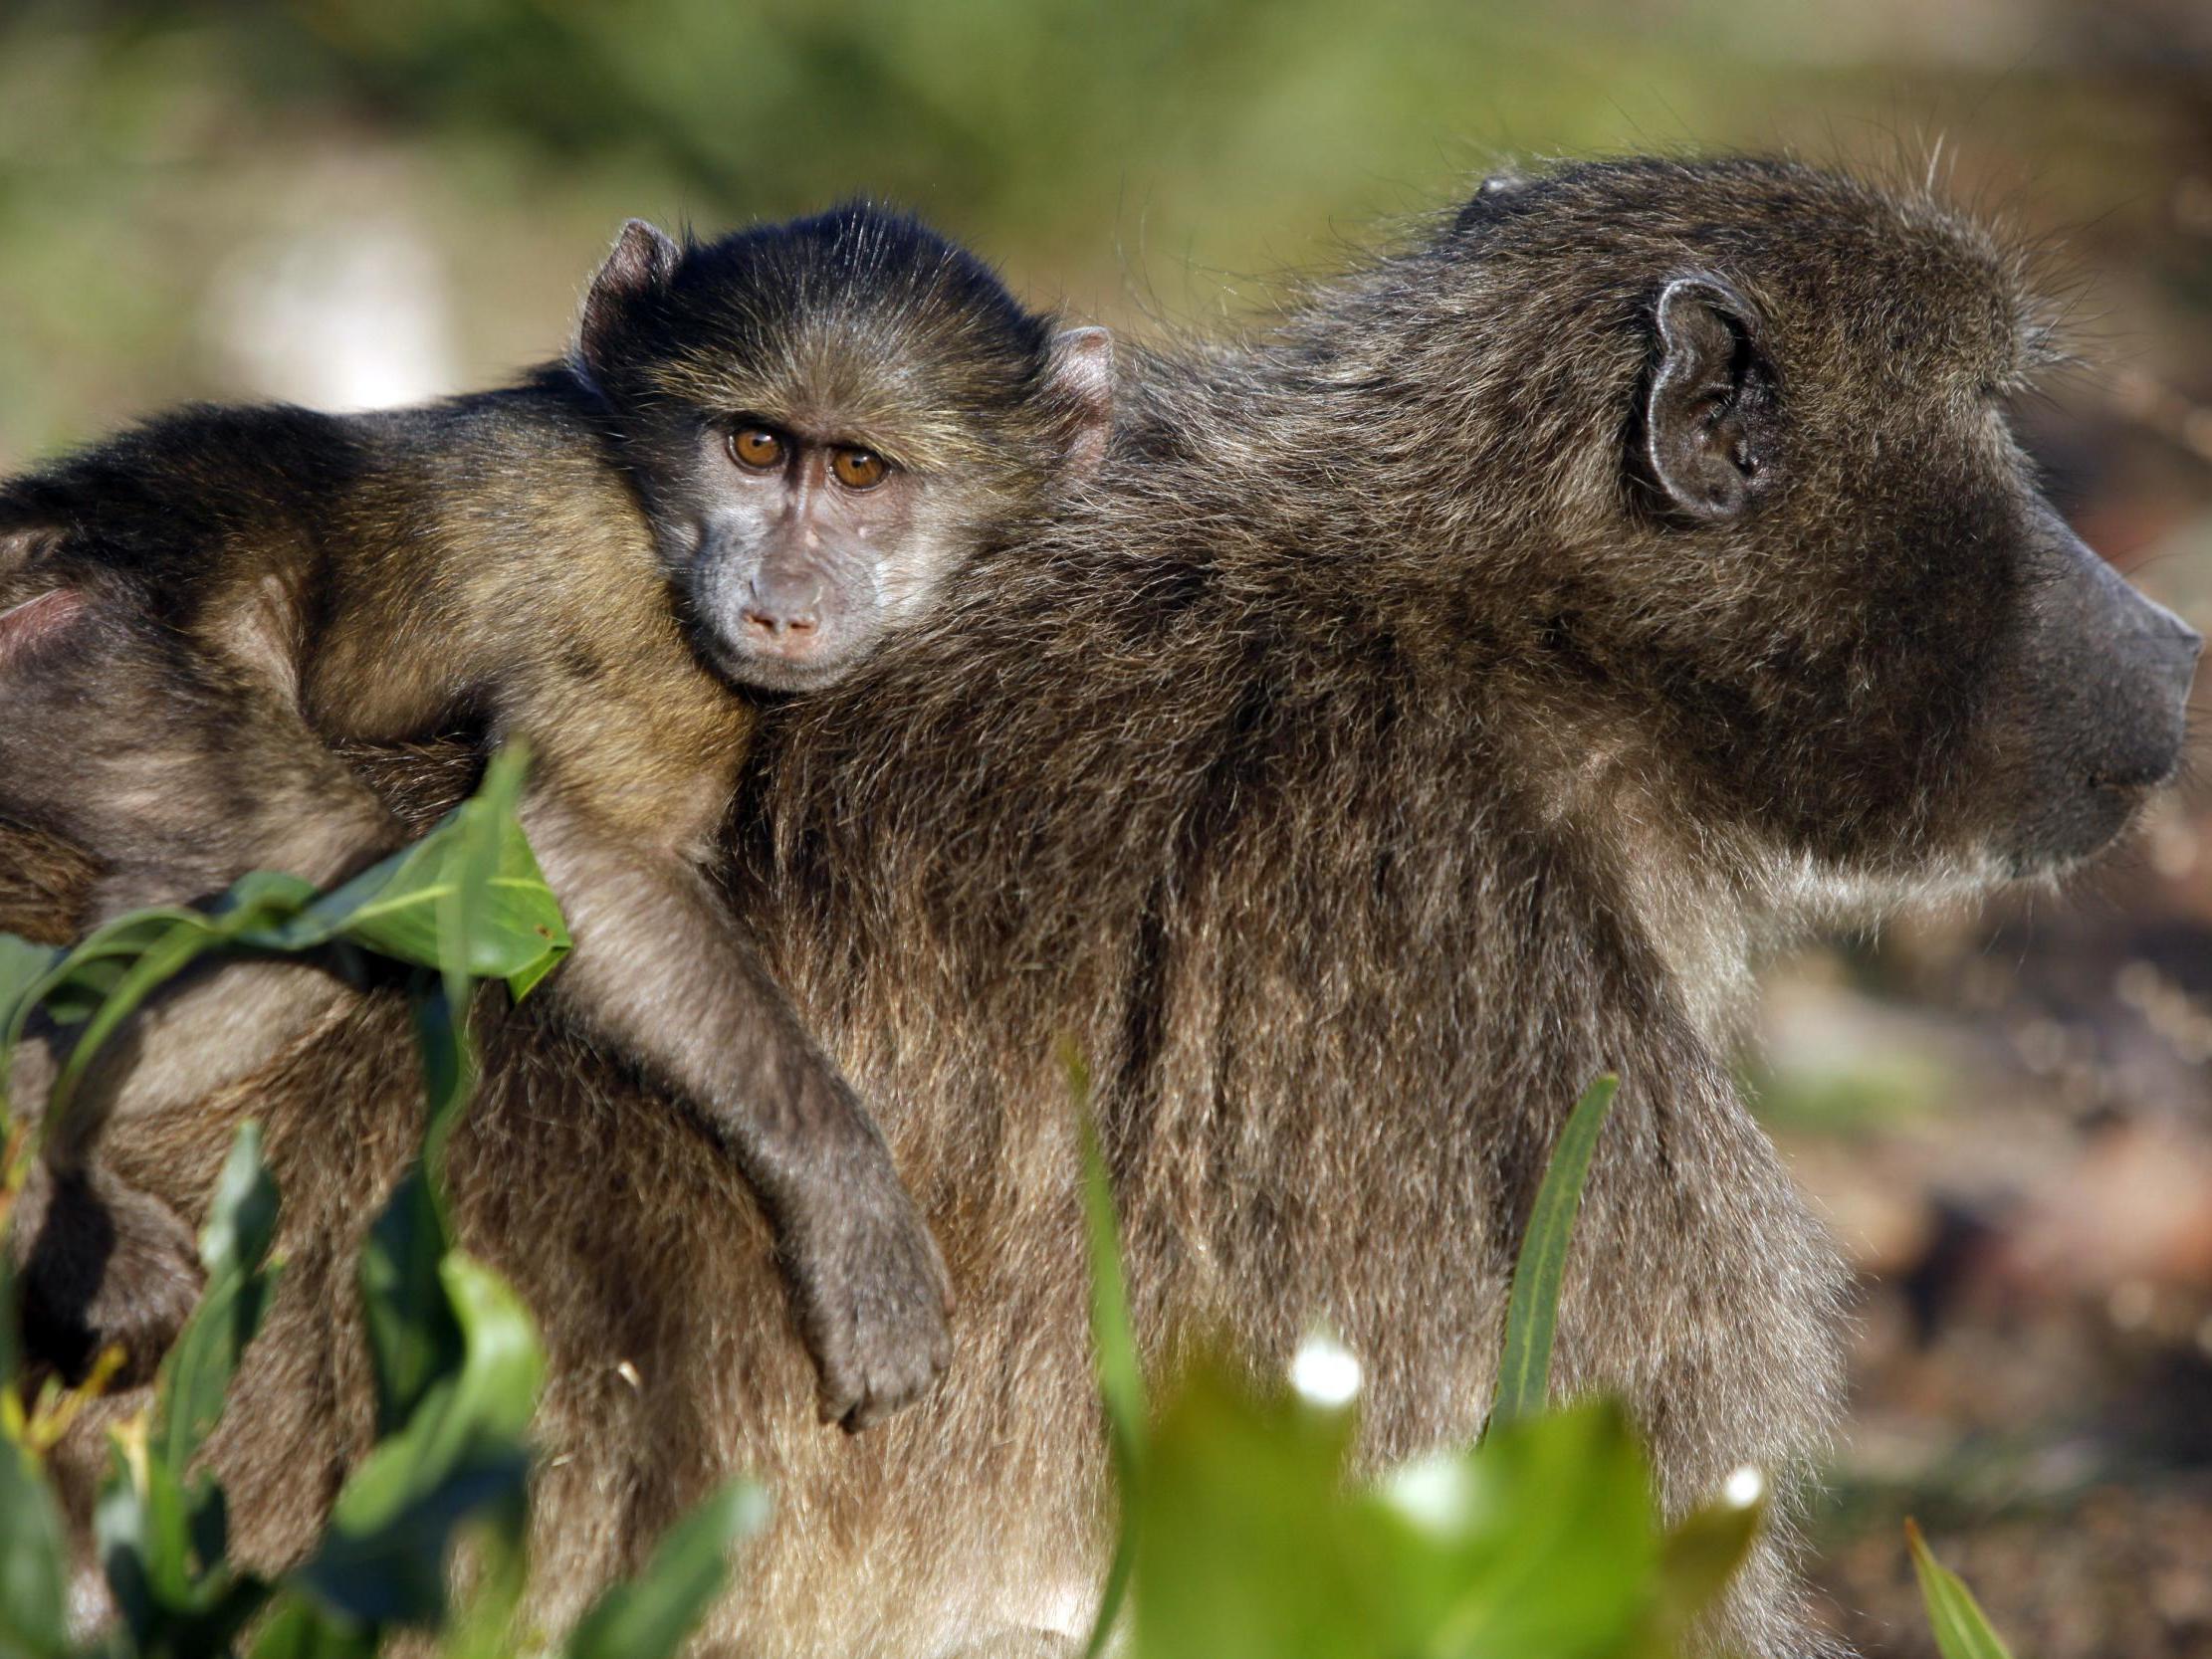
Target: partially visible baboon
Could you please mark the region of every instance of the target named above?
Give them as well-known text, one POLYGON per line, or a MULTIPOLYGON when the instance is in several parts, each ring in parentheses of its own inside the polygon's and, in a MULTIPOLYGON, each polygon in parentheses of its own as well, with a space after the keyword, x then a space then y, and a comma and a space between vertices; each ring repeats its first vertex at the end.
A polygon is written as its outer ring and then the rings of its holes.
MULTIPOLYGON (((1100 1415, 1090 1377, 1074 1133, 1056 1046, 1070 1032, 1087 1050, 1124 1220, 1140 1336, 1157 1362, 1187 1335, 1228 1331, 1263 1373, 1324 1321, 1366 1360, 1364 1454, 1373 1465, 1471 1436, 1487 1407, 1512 1253, 1563 1112, 1597 1071, 1626 1079, 1591 1174, 1560 1317, 1559 1386, 1620 1392, 1648 1432, 1669 1510, 1698 1502, 1747 1459, 1793 1479, 1836 1411, 1838 1262, 1734 1089, 1729 1064, 1756 950, 1822 922, 2064 871, 2108 843, 2175 761, 2196 637, 2120 583, 2050 512, 2007 428, 2002 399, 2053 347, 2016 257, 1934 203, 1783 163, 1572 165, 1481 196, 1420 243, 1319 289, 1238 348, 1139 375, 1141 425, 1049 529, 990 552, 954 583, 946 611, 824 696, 769 716, 733 819, 734 892, 808 1018, 871 1098, 946 1251, 963 1307, 958 1383, 863 1441, 817 1435, 762 1226, 712 1149, 583 1050, 512 1020, 452 1162, 455 1207, 466 1240, 519 1282, 553 1346, 537 1523, 542 1611, 559 1620, 717 1477, 747 1469, 774 1483, 781 1508, 711 1626, 711 1652, 802 1656, 981 1653, 1082 1625, 1105 1557, 1100 1415)), ((339 1040, 292 1056, 228 1106, 269 1116, 294 1265, 215 1448, 250 1558, 296 1554, 370 1424, 349 1268, 362 1225, 411 1143, 416 1108, 396 1009, 369 1005, 339 1040)), ((1710 1639, 1758 1656, 1818 1653, 1789 1571, 1786 1528, 1762 1548, 1710 1639)), ((222 1151, 221 1112, 133 1122, 116 1152, 178 1202, 196 1201, 222 1151)))
MULTIPOLYGON (((292 408, 186 409, 0 487, 0 808, 69 837, 104 861, 93 917, 213 894, 252 868, 332 882, 405 839, 390 808, 335 761, 326 738, 400 740, 474 719, 536 753, 520 812, 579 946, 551 989, 595 1034, 688 1099, 774 1214, 828 1416, 859 1427, 917 1397, 950 1358, 945 1271, 870 1119, 800 1024, 702 875, 743 758, 752 711, 731 689, 805 690, 830 683, 929 607, 950 570, 1033 511, 1052 474, 1103 449, 1108 409, 1105 332, 1062 330, 1018 305, 988 267, 907 217, 858 206, 687 247, 633 220, 589 289, 574 354, 505 389, 411 410, 339 418, 292 408)), ((156 1358, 192 1288, 190 1236, 111 1178, 86 1135, 47 1139, 45 1180, 23 1213, 27 1315, 40 1333, 89 1353, 120 1338, 141 1370, 156 1358)), ((140 1021, 113 1079, 111 1112, 189 1101, 266 1057, 329 1004, 295 969, 223 974, 140 1021)))

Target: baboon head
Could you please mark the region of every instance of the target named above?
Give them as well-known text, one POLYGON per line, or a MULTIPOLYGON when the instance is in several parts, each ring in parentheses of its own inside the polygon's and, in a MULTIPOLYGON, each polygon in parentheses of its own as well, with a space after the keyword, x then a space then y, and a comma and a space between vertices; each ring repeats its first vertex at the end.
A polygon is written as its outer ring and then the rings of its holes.
POLYGON ((860 660, 883 633, 923 615, 945 577, 1028 511, 1062 469, 1087 470, 1103 449, 1110 408, 1111 341, 1103 328, 1060 329, 1016 302, 986 263, 902 215, 854 204, 807 219, 744 231, 710 243, 679 243, 640 220, 627 225, 586 298, 575 361, 608 402, 611 426, 706 656, 734 680, 781 690, 824 686, 860 660))
POLYGON ((1995 237, 1915 192, 1888 192, 1791 163, 1595 163, 1483 189, 1424 256, 1433 269, 1419 304, 1443 318, 1390 372, 1455 398, 1425 418, 1460 421, 1459 461, 1521 480, 1516 500, 1551 504, 1511 544, 1550 547, 1488 576, 1491 614, 1517 610, 1531 655, 1571 702, 1577 683, 1604 702, 1611 742, 1668 772, 1673 809, 1774 856, 1784 885, 1871 898, 2063 871, 2105 846, 2177 764, 2199 636, 2129 586, 2072 532, 2047 501, 2007 419, 2007 403, 2058 357, 2052 314, 2036 296, 2024 261, 1995 237), (1453 349, 1479 368, 1449 377, 1435 358, 1453 349))

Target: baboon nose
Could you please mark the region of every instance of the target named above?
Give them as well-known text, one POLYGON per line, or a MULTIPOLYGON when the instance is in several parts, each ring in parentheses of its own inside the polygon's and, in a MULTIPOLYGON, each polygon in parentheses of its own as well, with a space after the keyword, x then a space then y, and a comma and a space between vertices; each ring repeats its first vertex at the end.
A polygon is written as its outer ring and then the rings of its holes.
POLYGON ((760 639, 786 643, 813 634, 819 627, 820 582, 765 571, 750 582, 740 615, 748 632, 760 639))

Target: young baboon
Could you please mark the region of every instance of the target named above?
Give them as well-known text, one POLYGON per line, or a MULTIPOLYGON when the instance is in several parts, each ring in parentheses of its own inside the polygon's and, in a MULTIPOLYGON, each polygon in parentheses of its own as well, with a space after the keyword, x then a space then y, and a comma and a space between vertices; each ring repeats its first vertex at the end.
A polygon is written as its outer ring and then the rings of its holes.
MULTIPOLYGON (((0 807, 89 848, 106 866, 91 914, 210 894, 255 867, 333 882, 403 842, 400 823, 324 740, 403 738, 471 719, 534 749, 522 818, 577 941, 553 988, 584 1026, 689 1100, 774 1214, 826 1415, 858 1427, 916 1397, 949 1358, 945 1269, 866 1112, 796 1019, 699 869, 726 810, 752 719, 732 687, 805 691, 829 684, 928 608, 949 571, 1033 510, 1053 473, 1096 457, 1108 410, 1107 337, 1024 311, 984 264, 905 217, 858 206, 687 247, 633 220, 589 288, 574 354, 507 389, 400 412, 336 418, 293 408, 189 408, 0 488, 0 659, 10 716, 0 733, 0 807)), ((121 1335, 148 1364, 192 1287, 189 1274, 136 1267, 140 1206, 98 1167, 94 1146, 53 1141, 27 1278, 33 1318, 79 1328, 83 1347, 121 1335)), ((143 1022, 110 1111, 155 1111, 253 1066, 327 1003, 293 971, 228 972, 143 1022)), ((189 1236, 173 1227, 147 1244, 157 1260, 189 1263, 189 1236)))
MULTIPOLYGON (((1011 1653, 1081 1626, 1105 1558, 1100 1418, 1091 1381, 1077 1163, 1057 1040, 1085 1047, 1123 1216, 1140 1338, 1158 1360, 1186 1335, 1228 1331, 1263 1372, 1322 1321, 1363 1355, 1369 1466, 1470 1437, 1486 1411, 1513 1249, 1565 1108, 1600 1069, 1625 1076, 1580 1215, 1558 1333, 1561 1389, 1618 1391, 1639 1414, 1674 1513, 1756 1460, 1786 1487, 1836 1408, 1838 1262, 1736 1092, 1729 1063, 1755 951, 1817 923, 2069 869, 2109 841, 2175 760, 2196 637, 2120 583, 2052 515, 2006 427, 2001 397, 2051 346, 2017 259, 1932 201, 1779 163, 1570 165, 1485 195, 1419 244, 1320 288, 1248 342, 1137 376, 1146 427, 1048 526, 993 548, 950 584, 945 610, 822 696, 767 715, 734 820, 737 897, 800 1008, 871 1097, 941 1237, 962 1299, 961 1385, 851 1446, 793 1427, 806 1377, 776 1341, 776 1279, 742 1190, 644 1095, 560 1038, 511 1021, 450 1164, 462 1233, 520 1284, 552 1344, 536 1536, 540 1611, 557 1623, 715 1478, 743 1468, 775 1487, 778 1518, 711 1626, 707 1652, 786 1656, 1011 1653)), ((249 1559, 296 1555, 373 1417, 354 1345, 350 1262, 380 1179, 407 1152, 410 1108, 397 1009, 368 1006, 345 1035, 261 1077, 294 1263, 213 1450, 249 1559)), ((1713 1647, 1767 1656, 1816 1654, 1777 1534, 1710 1634, 1713 1647)), ((123 1125, 116 1155, 182 1202, 213 1175, 225 1113, 123 1125)))

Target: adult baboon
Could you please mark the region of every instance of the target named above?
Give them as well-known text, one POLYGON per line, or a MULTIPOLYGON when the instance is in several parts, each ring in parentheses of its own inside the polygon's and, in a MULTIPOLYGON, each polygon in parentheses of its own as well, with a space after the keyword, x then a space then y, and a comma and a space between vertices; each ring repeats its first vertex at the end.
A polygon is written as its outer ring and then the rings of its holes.
MULTIPOLYGON (((2174 762, 2197 639, 2110 574, 2043 504, 2000 403, 2050 347, 2014 257, 1931 202, 1777 163, 1578 165, 1484 195, 1429 238, 1315 292, 1237 349, 1143 375, 1141 427, 1049 532, 979 562, 945 613, 840 688, 767 723, 734 826, 735 892, 802 1007, 881 1115, 959 1288, 958 1384, 858 1444, 815 1428, 805 1367, 745 1192, 702 1143, 577 1047, 512 1026, 452 1163, 460 1227, 539 1309, 553 1352, 538 1510, 545 1612, 561 1617, 713 1478, 747 1468, 774 1482, 783 1507, 711 1630, 716 1652, 804 1655, 985 1652, 1081 1622, 1102 1560, 1100 1420, 1090 1380, 1073 1136, 1055 1043, 1071 1032, 1091 1057, 1148 1351, 1219 1329, 1267 1369, 1324 1320, 1366 1359, 1365 1454, 1377 1463, 1471 1435, 1484 1414, 1512 1249, 1561 1115, 1592 1073, 1617 1067, 1626 1084, 1594 1166, 1561 1314, 1558 1382, 1625 1395, 1650 1435, 1669 1507, 1696 1502, 1745 1459, 1791 1475, 1835 1410, 1837 1262, 1736 1094, 1727 1067, 1755 949, 1821 922, 2062 870, 2105 845, 2174 762)), ((253 1558, 295 1552, 368 1425, 361 1358, 331 1327, 350 1317, 353 1243, 415 1133, 399 1015, 377 1006, 232 1103, 270 1118, 295 1265, 216 1448, 253 1558)), ((1766 1545, 1714 1636, 1762 1656, 1812 1652, 1780 1540, 1766 1545)), ((135 1175, 184 1200, 204 1190, 222 1141, 204 1110, 129 1137, 135 1175)))

